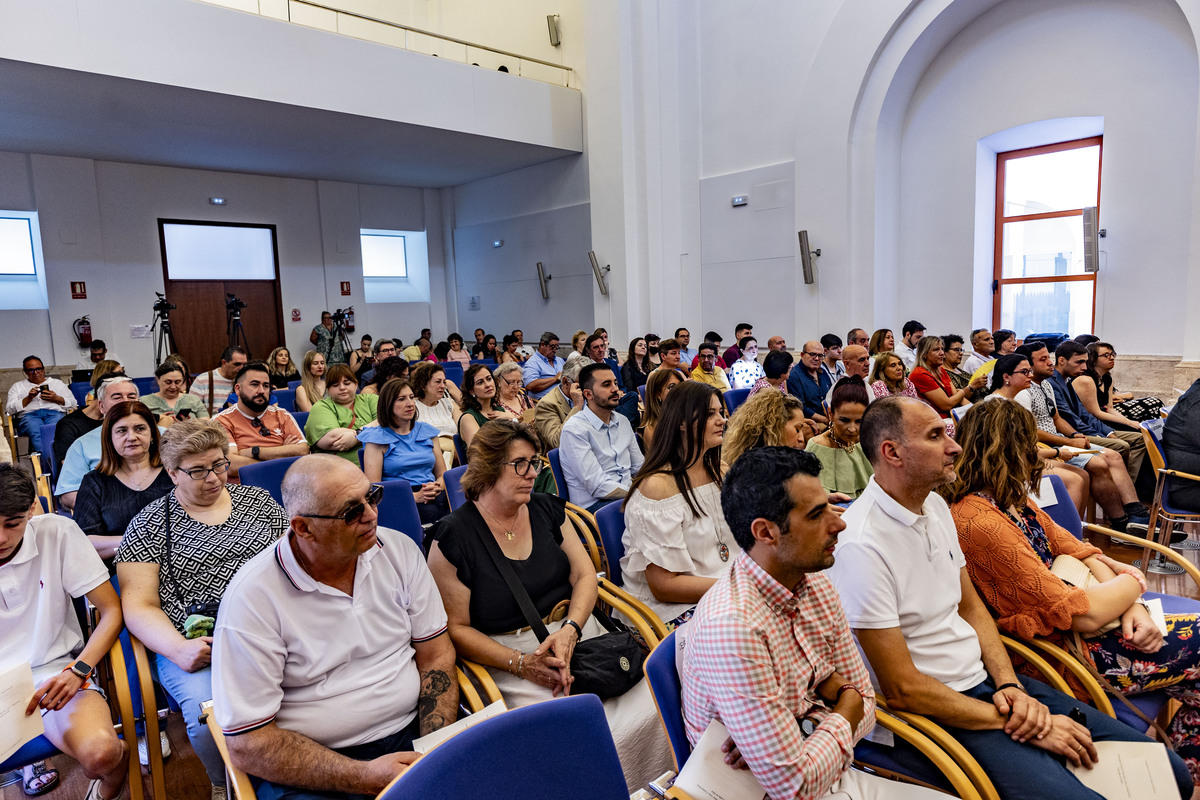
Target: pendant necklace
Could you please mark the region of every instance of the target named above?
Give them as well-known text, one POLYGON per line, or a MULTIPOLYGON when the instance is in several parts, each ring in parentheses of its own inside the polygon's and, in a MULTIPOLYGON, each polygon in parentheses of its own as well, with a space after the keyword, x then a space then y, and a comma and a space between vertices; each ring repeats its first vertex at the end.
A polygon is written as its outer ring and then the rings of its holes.
POLYGON ((508 527, 502 521, 484 508, 482 504, 477 503, 478 507, 486 513, 488 517, 492 519, 498 526, 505 529, 501 531, 508 541, 512 541, 516 535, 513 529, 520 516, 520 507, 508 527))
POLYGON ((726 562, 729 560, 730 552, 728 547, 717 530, 716 534, 718 541, 718 554, 722 562, 726 562))

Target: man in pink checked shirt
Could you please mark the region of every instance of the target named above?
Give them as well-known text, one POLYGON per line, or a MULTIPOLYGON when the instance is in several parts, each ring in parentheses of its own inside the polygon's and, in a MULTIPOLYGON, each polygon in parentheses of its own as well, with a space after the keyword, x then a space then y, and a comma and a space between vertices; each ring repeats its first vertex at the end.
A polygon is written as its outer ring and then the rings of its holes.
POLYGON ((782 446, 749 450, 738 459, 723 480, 722 509, 741 551, 728 572, 703 596, 689 625, 683 664, 683 710, 688 736, 694 746, 714 717, 730 731, 727 762, 750 770, 772 799, 833 797, 857 800, 881 798, 914 800, 939 797, 937 792, 850 770, 854 743, 873 728, 875 701, 869 677, 855 645, 836 592, 822 571, 833 565, 838 533, 846 527, 830 505, 819 480, 820 464, 811 454, 782 446))

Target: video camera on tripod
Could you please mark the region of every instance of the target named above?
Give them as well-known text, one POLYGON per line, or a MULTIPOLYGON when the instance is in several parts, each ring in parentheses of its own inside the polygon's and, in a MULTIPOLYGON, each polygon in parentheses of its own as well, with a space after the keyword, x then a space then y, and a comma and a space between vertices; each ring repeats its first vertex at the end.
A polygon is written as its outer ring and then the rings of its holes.
POLYGON ((157 314, 165 317, 170 311, 176 309, 176 305, 166 300, 164 293, 159 292, 155 292, 157 299, 153 305, 153 311, 157 314))
POLYGON ((247 308, 247 303, 240 300, 234 293, 227 293, 227 298, 225 304, 227 312, 234 314, 239 314, 243 309, 247 308))

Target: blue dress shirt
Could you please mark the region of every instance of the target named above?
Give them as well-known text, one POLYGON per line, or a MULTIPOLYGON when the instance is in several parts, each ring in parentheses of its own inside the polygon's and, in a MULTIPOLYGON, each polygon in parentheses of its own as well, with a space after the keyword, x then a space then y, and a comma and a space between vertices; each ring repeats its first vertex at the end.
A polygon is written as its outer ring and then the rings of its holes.
POLYGON ((582 410, 568 418, 562 429, 559 447, 560 463, 568 489, 569 501, 586 509, 618 489, 628 490, 633 478, 645 459, 637 445, 630 421, 621 414, 613 412, 607 425, 587 405, 582 410))

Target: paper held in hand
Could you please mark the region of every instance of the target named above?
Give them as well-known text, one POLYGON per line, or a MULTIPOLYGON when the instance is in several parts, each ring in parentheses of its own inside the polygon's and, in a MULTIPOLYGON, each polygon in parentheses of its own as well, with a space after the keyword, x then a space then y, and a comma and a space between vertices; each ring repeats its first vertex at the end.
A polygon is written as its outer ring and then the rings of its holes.
POLYGON ((0 761, 6 760, 24 744, 45 733, 40 712, 27 716, 25 712, 35 690, 30 663, 23 663, 0 673, 0 761))
POLYGON ((685 792, 694 800, 760 800, 767 794, 750 771, 735 769, 724 762, 725 755, 720 748, 730 734, 720 720, 714 719, 703 734, 674 783, 675 787, 685 792))
POLYGON ((1104 741, 1094 742, 1099 758, 1093 769, 1071 766, 1071 770, 1081 783, 1109 800, 1177 800, 1179 795, 1165 747, 1161 743, 1149 742, 1104 741))

